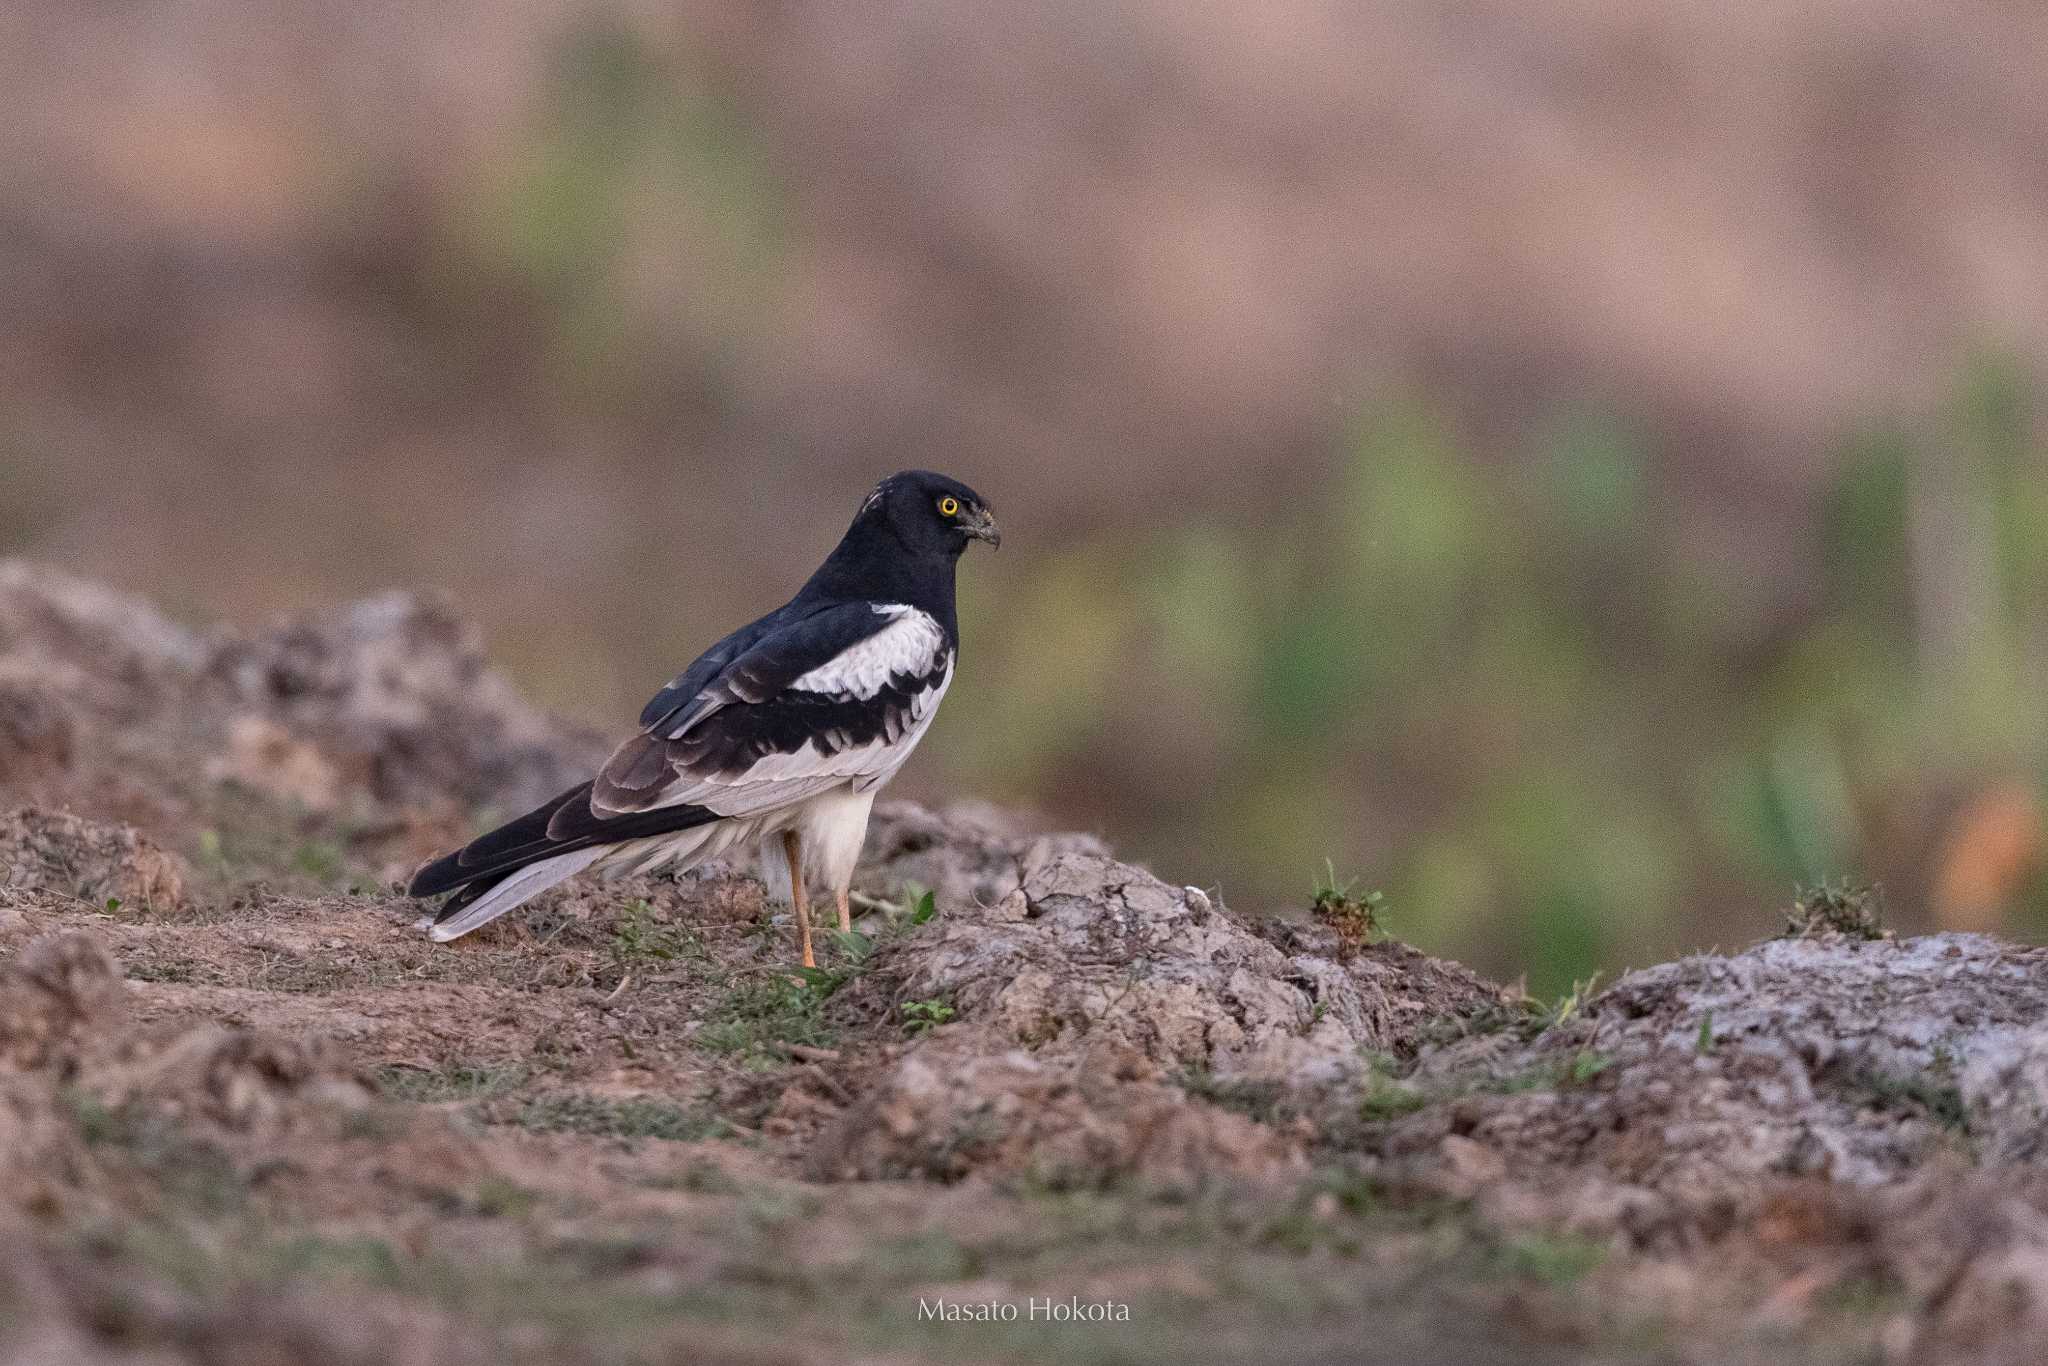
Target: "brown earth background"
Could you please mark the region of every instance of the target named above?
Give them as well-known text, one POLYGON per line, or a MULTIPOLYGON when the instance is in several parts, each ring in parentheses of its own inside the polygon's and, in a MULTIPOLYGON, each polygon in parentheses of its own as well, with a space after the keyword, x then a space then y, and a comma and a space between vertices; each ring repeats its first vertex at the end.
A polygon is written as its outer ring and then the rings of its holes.
POLYGON ((1245 905, 1301 901, 1319 873, 1383 888, 1403 936, 1550 995, 1591 971, 1754 938, 1793 886, 1846 875, 1883 880, 1902 923, 2041 936, 2048 493, 2037 414, 2048 325, 2048 11, 2012 0, 1876 7, 1840 0, 1681 7, 1614 3, 908 4, 134 3, 5 6, 0 25, 0 547, 144 593, 185 621, 256 623, 401 585, 445 589, 522 687, 546 706, 613 729, 696 648, 788 592, 882 471, 929 464, 974 482, 1003 512, 1006 548, 963 569, 964 668, 905 793, 1025 804, 1245 905))

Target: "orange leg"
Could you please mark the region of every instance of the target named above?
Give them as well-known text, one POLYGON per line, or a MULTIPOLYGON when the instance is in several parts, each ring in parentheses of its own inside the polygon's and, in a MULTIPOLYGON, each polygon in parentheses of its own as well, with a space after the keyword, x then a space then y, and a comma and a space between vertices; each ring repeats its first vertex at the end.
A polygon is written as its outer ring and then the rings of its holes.
POLYGON ((783 843, 791 877, 792 899, 800 929, 803 967, 816 968, 808 917, 807 896, 802 870, 799 834, 794 830, 783 832, 783 843))
POLYGON ((839 923, 839 927, 842 932, 850 932, 852 927, 849 900, 849 889, 841 888, 836 890, 836 899, 839 923))

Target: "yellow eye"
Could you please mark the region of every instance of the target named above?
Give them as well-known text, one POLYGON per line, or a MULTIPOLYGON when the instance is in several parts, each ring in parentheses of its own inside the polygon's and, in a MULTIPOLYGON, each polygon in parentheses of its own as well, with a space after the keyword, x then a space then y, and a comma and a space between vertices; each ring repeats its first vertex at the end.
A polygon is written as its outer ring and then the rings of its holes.
POLYGON ((943 516, 950 517, 957 516, 961 506, 955 498, 948 496, 940 499, 938 505, 938 509, 943 516))

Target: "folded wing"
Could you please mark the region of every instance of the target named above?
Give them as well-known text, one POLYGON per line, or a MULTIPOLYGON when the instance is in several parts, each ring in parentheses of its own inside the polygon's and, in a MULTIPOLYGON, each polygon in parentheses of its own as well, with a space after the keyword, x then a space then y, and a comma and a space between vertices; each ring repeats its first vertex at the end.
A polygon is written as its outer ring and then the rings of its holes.
POLYGON ((721 816, 750 816, 788 805, 845 782, 872 787, 889 777, 915 747, 950 682, 954 652, 942 626, 928 614, 906 606, 857 603, 834 606, 765 635, 688 695, 671 698, 654 721, 615 752, 594 783, 590 805, 603 817, 698 805, 721 816))

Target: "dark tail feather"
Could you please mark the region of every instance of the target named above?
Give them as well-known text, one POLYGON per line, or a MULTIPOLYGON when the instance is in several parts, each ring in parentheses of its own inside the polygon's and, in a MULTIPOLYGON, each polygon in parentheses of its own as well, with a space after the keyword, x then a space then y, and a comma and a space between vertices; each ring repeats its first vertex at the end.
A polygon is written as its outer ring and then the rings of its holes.
POLYGON ((479 837, 458 851, 428 864, 416 874, 408 890, 411 896, 426 897, 460 889, 436 914, 443 919, 487 893, 493 886, 529 863, 590 847, 678 831, 718 820, 718 814, 699 806, 674 806, 600 819, 590 810, 590 782, 564 793, 523 816, 479 837))
POLYGON ((479 878, 461 886, 458 890, 431 913, 436 921, 446 918, 460 911, 486 894, 514 870, 508 869, 495 876, 479 878))
POLYGON ((547 849, 547 827, 557 812, 574 800, 588 800, 592 785, 587 782, 557 796, 532 811, 481 836, 459 850, 432 862, 417 872, 408 890, 410 896, 421 897, 436 895, 496 873, 501 875, 550 852, 562 851, 547 849))

